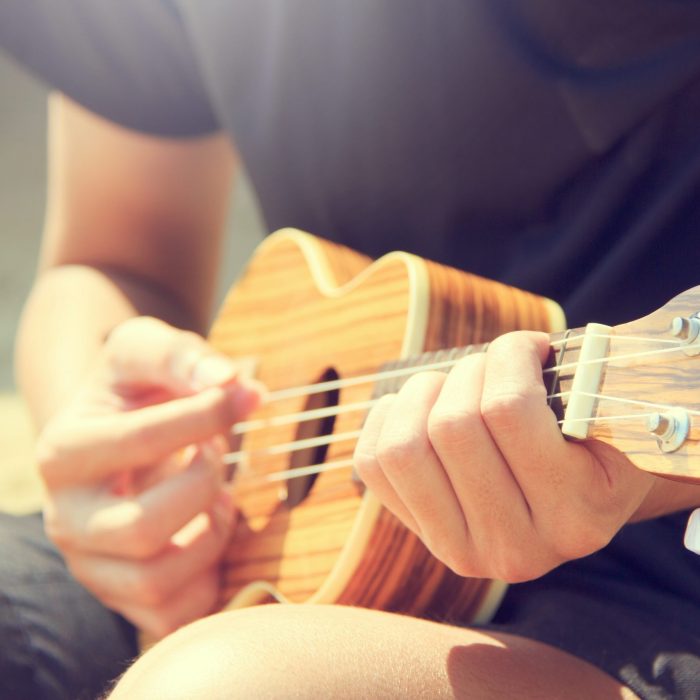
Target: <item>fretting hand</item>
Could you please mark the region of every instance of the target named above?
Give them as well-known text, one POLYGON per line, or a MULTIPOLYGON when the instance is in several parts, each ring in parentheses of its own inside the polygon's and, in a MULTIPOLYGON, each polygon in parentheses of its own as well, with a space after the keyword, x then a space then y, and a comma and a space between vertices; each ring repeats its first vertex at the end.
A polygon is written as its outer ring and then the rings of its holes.
POLYGON ((91 376, 72 402, 52 419, 39 438, 38 462, 48 490, 45 512, 46 530, 62 551, 74 576, 105 604, 124 615, 138 627, 158 637, 213 610, 219 593, 218 563, 232 526, 234 508, 222 490, 221 435, 254 408, 260 398, 257 385, 238 376, 234 363, 216 354, 200 336, 172 328, 159 320, 140 317, 121 324, 111 334, 91 376))
POLYGON ((383 397, 368 416, 355 452, 355 467, 366 484, 403 523, 421 537, 432 553, 456 572, 465 576, 496 578, 513 582, 534 579, 565 561, 586 555, 602 548, 641 505, 657 478, 634 468, 628 460, 604 443, 567 441, 560 432, 555 415, 548 406, 541 368, 549 353, 548 337, 542 333, 514 332, 496 339, 485 353, 470 355, 459 361, 448 375, 427 371, 411 377, 397 394, 383 397))

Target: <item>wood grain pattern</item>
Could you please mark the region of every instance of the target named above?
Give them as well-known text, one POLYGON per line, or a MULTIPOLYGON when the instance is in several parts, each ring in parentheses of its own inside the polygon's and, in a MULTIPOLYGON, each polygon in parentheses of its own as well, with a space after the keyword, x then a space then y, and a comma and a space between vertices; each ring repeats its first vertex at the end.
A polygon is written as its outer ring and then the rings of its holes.
POLYGON ((689 438, 677 452, 667 453, 661 451, 646 426, 646 417, 652 412, 662 412, 671 408, 681 408, 700 414, 700 356, 690 356, 683 352, 683 345, 668 332, 674 316, 688 317, 700 311, 700 287, 696 287, 670 301, 664 307, 641 319, 615 327, 599 392, 604 398, 597 400, 595 414, 598 420, 591 425, 589 437, 609 444, 624 453, 638 468, 661 475, 684 479, 700 480, 700 433, 697 415, 691 415, 692 426, 689 438), (617 416, 632 415, 632 419, 614 420, 617 416))
MULTIPOLYGON (((350 250, 292 230, 268 237, 229 296, 210 336, 215 346, 234 358, 254 357, 257 376, 272 390, 317 383, 331 371, 343 378, 374 373, 387 362, 427 350, 478 343, 519 327, 553 331, 562 318, 547 300, 401 253, 391 254, 374 263, 350 250)), ((242 520, 225 558, 225 597, 238 606, 275 599, 293 602, 336 602, 421 615, 487 617, 503 589, 498 584, 455 576, 428 553, 425 547, 352 478, 351 468, 321 473, 304 501, 292 509, 284 503, 284 485, 262 481, 264 475, 289 468, 289 456, 252 457, 239 468, 233 491, 241 506, 242 520)), ((246 434, 244 448, 251 453, 268 445, 293 441, 298 435, 298 425, 286 425, 246 434)), ((305 398, 293 398, 264 406, 254 418, 297 412, 307 407, 305 398)), ((363 411, 338 415, 334 428, 335 435, 360 429, 364 416, 363 411)), ((369 400, 374 388, 370 383, 341 389, 340 404, 369 400)), ((352 456, 355 441, 332 444, 326 456, 327 463, 352 456)))

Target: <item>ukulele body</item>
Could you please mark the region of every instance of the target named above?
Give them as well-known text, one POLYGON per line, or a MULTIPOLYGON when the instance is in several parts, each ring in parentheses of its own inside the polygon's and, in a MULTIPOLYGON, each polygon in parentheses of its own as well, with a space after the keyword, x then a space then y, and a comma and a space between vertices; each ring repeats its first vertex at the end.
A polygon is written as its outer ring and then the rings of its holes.
MULTIPOLYGON (((426 351, 480 343, 515 329, 563 330, 563 313, 551 301, 402 253, 392 253, 374 262, 356 252, 297 231, 285 230, 267 237, 228 296, 211 333, 211 341, 222 353, 251 363, 254 375, 272 391, 376 373, 387 363, 426 351)), ((265 481, 266 475, 314 464, 343 462, 353 455, 354 439, 285 454, 259 455, 267 447, 322 435, 352 433, 360 429, 367 411, 357 410, 317 420, 271 426, 246 433, 241 447, 250 455, 239 464, 231 487, 240 510, 239 523, 224 557, 224 603, 236 607, 273 601, 346 604, 418 615, 485 621, 499 604, 505 585, 499 582, 460 578, 431 556, 420 540, 365 491, 349 466, 289 481, 265 481)), ((344 406, 369 401, 377 388, 370 382, 265 404, 250 419, 265 419, 338 404, 344 406)))

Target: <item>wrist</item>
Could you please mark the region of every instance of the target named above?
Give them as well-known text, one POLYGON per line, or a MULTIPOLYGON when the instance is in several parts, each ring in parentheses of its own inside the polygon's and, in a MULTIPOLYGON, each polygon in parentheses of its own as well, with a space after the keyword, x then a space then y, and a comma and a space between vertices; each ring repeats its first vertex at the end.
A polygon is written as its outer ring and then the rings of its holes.
POLYGON ((683 481, 674 480, 656 476, 651 488, 637 510, 630 519, 631 522, 655 518, 670 513, 700 506, 700 485, 683 481))
POLYGON ((162 291, 135 277, 84 265, 67 265, 48 269, 39 278, 25 307, 18 337, 16 352, 17 379, 37 426, 42 426, 56 411, 69 402, 91 368, 110 332, 122 322, 135 316, 147 314, 163 318, 175 325, 188 328, 196 325, 188 314, 162 291))

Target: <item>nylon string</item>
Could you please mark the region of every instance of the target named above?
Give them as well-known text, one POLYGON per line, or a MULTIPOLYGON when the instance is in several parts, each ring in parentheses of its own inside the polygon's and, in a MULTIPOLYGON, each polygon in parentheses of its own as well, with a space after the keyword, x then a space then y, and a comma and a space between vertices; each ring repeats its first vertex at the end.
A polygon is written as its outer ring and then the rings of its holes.
MULTIPOLYGON (((446 369, 455 365, 460 358, 401 368, 271 392, 266 398, 266 403, 302 396, 310 395, 402 376, 408 376, 422 371, 446 369)), ((376 404, 378 398, 351 404, 326 407, 237 423, 232 429, 233 434, 240 435, 274 426, 284 425, 347 413, 366 410, 376 404)), ((223 456, 225 464, 238 464, 250 457, 286 454, 303 449, 357 440, 360 434, 359 429, 345 433, 325 435, 288 442, 253 450, 244 450, 228 453, 223 456)), ((655 356, 683 350, 684 345, 673 340, 657 338, 625 337, 597 334, 593 337, 638 342, 658 342, 664 344, 673 344, 672 348, 595 359, 581 362, 567 363, 544 369, 542 374, 576 367, 586 364, 606 364, 613 361, 655 356)), ((281 481, 313 475, 353 466, 353 460, 349 458, 328 463, 317 464, 250 477, 268 482, 281 481)), ((671 405, 585 392, 576 392, 582 395, 597 399, 666 410, 677 408, 671 405)), ((596 422, 641 419, 648 417, 652 413, 639 413, 624 415, 573 419, 578 422, 596 422)), ((580 335, 552 342, 552 346, 571 343, 584 337, 580 335)), ((571 391, 548 394, 547 399, 565 397, 571 391)), ((688 410, 691 415, 700 415, 700 411, 688 410)))

